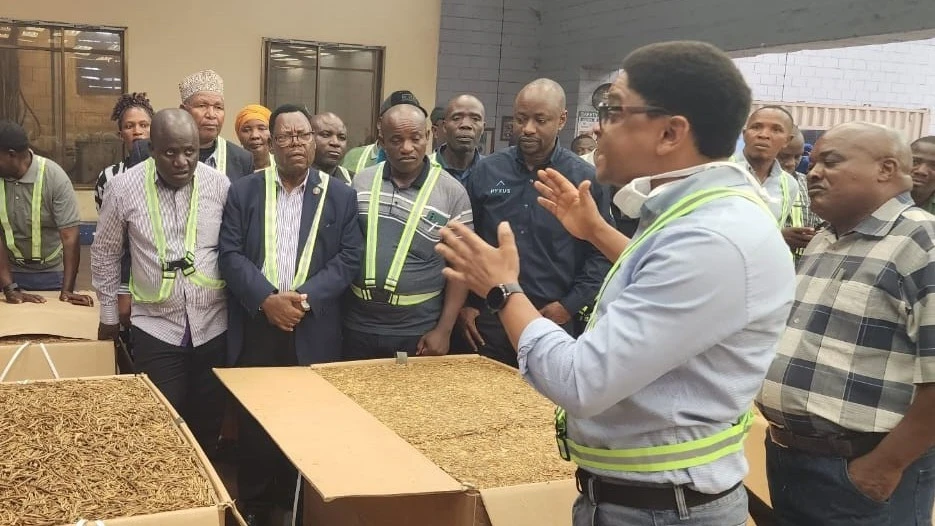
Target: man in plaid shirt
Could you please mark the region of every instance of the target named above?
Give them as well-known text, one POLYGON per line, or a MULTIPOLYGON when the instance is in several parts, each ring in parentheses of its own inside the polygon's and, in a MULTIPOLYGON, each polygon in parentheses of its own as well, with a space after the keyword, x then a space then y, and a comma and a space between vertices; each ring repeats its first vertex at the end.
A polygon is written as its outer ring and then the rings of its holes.
POLYGON ((808 183, 812 209, 831 225, 818 233, 806 249, 799 266, 796 298, 777 354, 756 402, 770 424, 767 442, 767 468, 772 502, 782 524, 835 526, 931 524, 935 486, 935 304, 935 218, 912 205, 909 148, 895 131, 876 125, 852 122, 830 130, 818 141, 812 154, 808 183))

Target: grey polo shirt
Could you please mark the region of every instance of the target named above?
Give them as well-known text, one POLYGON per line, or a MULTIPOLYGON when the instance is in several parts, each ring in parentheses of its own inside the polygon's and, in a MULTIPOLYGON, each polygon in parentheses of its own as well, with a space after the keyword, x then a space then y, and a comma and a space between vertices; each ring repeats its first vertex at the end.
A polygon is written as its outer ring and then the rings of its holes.
MULTIPOLYGON (((473 220, 470 201, 464 187, 452 176, 443 170, 424 207, 395 291, 399 294, 420 294, 443 290, 446 285, 442 273, 446 261, 434 251, 442 228, 453 218, 471 227, 473 220)), ((388 162, 364 169, 354 177, 352 185, 357 190, 360 225, 366 239, 368 228, 368 208, 374 177, 381 177, 379 216, 377 225, 378 233, 376 256, 376 287, 382 288, 414 202, 428 176, 430 163, 426 161, 422 173, 408 188, 400 188, 390 179, 388 162), (380 165, 385 168, 378 173, 380 165)), ((444 301, 443 294, 415 306, 397 306, 366 300, 350 295, 349 305, 344 324, 351 330, 398 336, 419 336, 433 328, 440 317, 444 301)), ((363 288, 365 261, 355 281, 355 286, 363 288)))
MULTIPOLYGON (((76 194, 67 173, 54 161, 46 159, 42 191, 41 222, 41 255, 32 255, 32 222, 31 218, 32 210, 33 189, 38 177, 39 155, 33 154, 32 162, 25 175, 19 180, 1 179, 5 189, 7 209, 15 243, 24 258, 43 257, 53 252, 61 243, 59 230, 77 226, 80 222, 76 194)), ((11 258, 12 271, 28 273, 64 270, 61 255, 46 263, 30 263, 18 264, 11 258)))

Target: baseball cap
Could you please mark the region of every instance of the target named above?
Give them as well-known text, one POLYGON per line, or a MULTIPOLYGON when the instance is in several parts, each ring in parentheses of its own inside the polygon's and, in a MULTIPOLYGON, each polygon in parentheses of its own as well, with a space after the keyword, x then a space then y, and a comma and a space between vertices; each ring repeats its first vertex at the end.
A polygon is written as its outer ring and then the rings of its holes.
POLYGON ((387 112, 391 107, 402 104, 408 104, 419 108, 428 117, 428 112, 423 108, 422 108, 418 100, 412 92, 407 90, 401 90, 392 92, 383 102, 380 107, 380 116, 387 112))

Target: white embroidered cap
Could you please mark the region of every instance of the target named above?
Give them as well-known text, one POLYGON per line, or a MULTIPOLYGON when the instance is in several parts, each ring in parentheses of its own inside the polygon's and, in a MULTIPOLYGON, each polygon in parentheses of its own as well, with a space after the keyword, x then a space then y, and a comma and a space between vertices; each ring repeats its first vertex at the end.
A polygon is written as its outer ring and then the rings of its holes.
POLYGON ((223 96, 223 80, 217 73, 212 70, 203 70, 187 76, 179 85, 180 97, 183 103, 193 95, 200 92, 214 92, 223 96))

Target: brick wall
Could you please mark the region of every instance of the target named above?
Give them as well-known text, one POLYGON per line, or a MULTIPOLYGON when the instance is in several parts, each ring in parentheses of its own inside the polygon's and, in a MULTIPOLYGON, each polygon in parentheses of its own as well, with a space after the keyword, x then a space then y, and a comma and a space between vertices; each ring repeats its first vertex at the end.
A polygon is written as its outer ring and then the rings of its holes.
MULTIPOLYGON (((928 108, 935 113, 935 39, 843 48, 768 54, 734 60, 751 86, 755 99, 774 101, 858 105, 903 108, 928 108)), ((930 133, 935 134, 935 122, 931 121, 930 133)))

